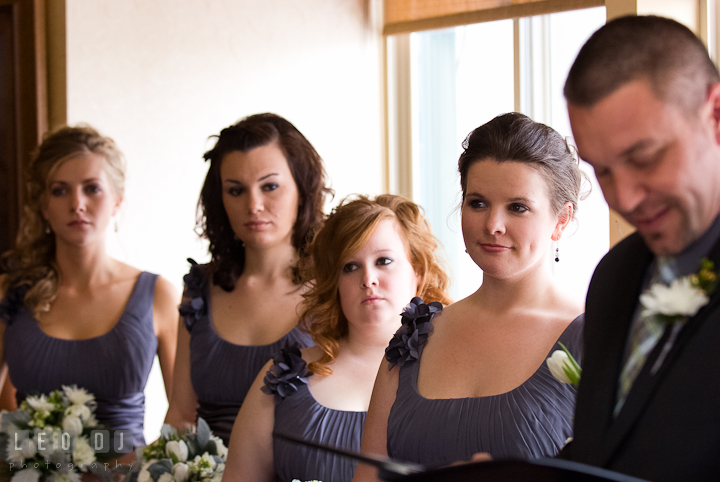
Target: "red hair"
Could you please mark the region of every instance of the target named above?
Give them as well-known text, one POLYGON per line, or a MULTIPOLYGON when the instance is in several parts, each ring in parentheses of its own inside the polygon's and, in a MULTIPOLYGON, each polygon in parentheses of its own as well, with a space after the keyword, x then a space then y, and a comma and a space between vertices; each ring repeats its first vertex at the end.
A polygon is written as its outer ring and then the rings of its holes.
POLYGON ((348 322, 341 310, 338 289, 339 278, 344 262, 362 248, 372 236, 379 223, 387 219, 395 219, 400 226, 408 258, 420 280, 417 295, 427 301, 438 301, 444 304, 452 302, 447 293, 449 278, 436 254, 438 244, 419 206, 403 197, 394 195, 381 195, 374 199, 363 196, 344 200, 332 212, 307 249, 308 254, 300 264, 303 279, 310 280, 310 290, 304 295, 305 299, 302 305, 301 323, 323 353, 320 359, 308 365, 311 372, 327 376, 333 372, 329 367, 338 354, 340 340, 348 335, 348 322))

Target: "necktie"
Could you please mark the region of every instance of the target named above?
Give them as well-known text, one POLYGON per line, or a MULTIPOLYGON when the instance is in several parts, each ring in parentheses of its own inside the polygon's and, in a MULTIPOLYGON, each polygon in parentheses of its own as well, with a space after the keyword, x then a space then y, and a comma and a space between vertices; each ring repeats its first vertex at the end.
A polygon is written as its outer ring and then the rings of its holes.
MULTIPOLYGON (((639 319, 634 323, 631 329, 629 347, 629 355, 621 373, 617 400, 614 412, 615 417, 619 413, 635 380, 642 369, 649 354, 662 336, 666 326, 653 316, 645 316, 641 314, 639 319)), ((658 257, 655 270, 649 286, 659 282, 669 285, 676 277, 673 258, 658 257)))

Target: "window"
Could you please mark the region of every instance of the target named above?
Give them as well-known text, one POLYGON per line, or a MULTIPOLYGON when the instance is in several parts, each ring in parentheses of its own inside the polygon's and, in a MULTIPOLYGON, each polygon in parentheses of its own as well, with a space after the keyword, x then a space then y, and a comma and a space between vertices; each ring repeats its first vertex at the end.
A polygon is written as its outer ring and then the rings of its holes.
MULTIPOLYGON (((462 141, 470 131, 501 113, 517 110, 551 126, 567 137, 571 136, 562 89, 569 67, 586 39, 605 22, 605 7, 601 7, 512 20, 504 20, 388 37, 388 68, 390 179, 397 191, 410 197, 423 207, 435 233, 443 245, 453 281, 451 292, 454 299, 460 299, 474 292, 481 283, 482 273, 464 251, 459 215, 460 191, 457 163, 462 141)), ((594 268, 608 249, 608 210, 591 169, 585 164, 583 169, 592 181, 592 194, 580 204, 576 227, 571 226, 560 242, 560 262, 553 265, 557 281, 566 291, 583 299, 594 268)))

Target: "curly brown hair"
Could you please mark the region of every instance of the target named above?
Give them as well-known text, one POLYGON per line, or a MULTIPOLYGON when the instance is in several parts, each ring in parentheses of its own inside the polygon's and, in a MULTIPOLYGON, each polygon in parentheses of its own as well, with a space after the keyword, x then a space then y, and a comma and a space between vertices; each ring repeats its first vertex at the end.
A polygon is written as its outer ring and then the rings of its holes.
POLYGON ((201 236, 209 240, 212 259, 212 282, 229 292, 234 289, 237 278, 242 274, 245 264, 245 250, 241 241, 236 238, 223 204, 220 168, 225 155, 234 151, 246 152, 275 142, 284 154, 298 190, 298 211, 292 238, 293 246, 301 253, 324 219, 323 209, 326 198, 334 193, 326 185, 326 174, 322 159, 310 143, 291 122, 275 114, 264 113, 246 117, 235 124, 222 130, 218 136, 215 146, 204 154, 205 161, 210 160, 210 166, 203 185, 198 203, 196 229, 201 236))
POLYGON ((112 188, 118 197, 122 197, 124 192, 125 172, 125 162, 122 154, 112 139, 103 136, 89 125, 65 126, 45 135, 26 171, 26 193, 24 197, 23 214, 15 248, 3 254, 0 260, 0 265, 7 274, 3 289, 27 284, 28 290, 25 296, 25 306, 36 315, 48 311, 57 293, 59 281, 59 274, 55 259, 55 236, 41 212, 51 177, 65 161, 90 153, 102 156, 106 161, 105 166, 112 188))
POLYGON ((385 194, 373 199, 363 196, 345 199, 334 209, 307 249, 307 255, 301 261, 300 267, 303 279, 307 280, 310 287, 302 304, 301 325, 313 338, 317 346, 323 353, 322 357, 308 366, 313 373, 327 375, 333 373, 329 366, 338 355, 339 341, 348 334, 348 322, 341 309, 338 288, 340 274, 345 261, 360 250, 372 236, 379 223, 387 219, 396 219, 403 234, 403 240, 409 260, 420 280, 417 295, 424 299, 449 304, 451 300, 447 293, 449 279, 437 254, 438 243, 423 215, 421 208, 414 203, 400 196, 385 194))

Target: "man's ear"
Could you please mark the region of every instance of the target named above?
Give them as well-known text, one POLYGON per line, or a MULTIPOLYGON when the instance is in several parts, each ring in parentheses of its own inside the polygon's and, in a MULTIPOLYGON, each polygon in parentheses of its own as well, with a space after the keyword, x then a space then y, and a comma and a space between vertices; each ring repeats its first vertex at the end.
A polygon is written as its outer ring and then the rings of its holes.
POLYGON ((561 237, 564 231, 567 227, 572 219, 573 215, 573 204, 567 201, 558 214, 557 219, 557 223, 551 237, 552 241, 558 241, 561 237))
POLYGON ((718 83, 709 88, 707 99, 702 111, 701 114, 704 118, 709 118, 710 122, 712 122, 712 126, 717 145, 720 145, 720 83, 718 83), (707 109, 707 114, 704 110, 707 109))

